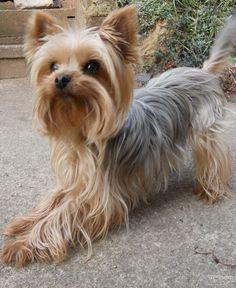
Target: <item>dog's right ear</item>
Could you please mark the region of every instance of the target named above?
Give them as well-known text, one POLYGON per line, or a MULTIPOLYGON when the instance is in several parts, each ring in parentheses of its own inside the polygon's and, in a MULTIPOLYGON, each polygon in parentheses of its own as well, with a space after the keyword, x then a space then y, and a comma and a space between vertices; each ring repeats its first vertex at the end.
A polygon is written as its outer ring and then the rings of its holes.
POLYGON ((50 15, 42 12, 38 12, 34 14, 33 14, 31 18, 30 18, 26 27, 25 44, 25 54, 27 61, 31 62, 30 61, 37 48, 41 46, 45 41, 44 37, 48 35, 52 35, 58 33, 59 29, 58 23, 57 19, 50 15))

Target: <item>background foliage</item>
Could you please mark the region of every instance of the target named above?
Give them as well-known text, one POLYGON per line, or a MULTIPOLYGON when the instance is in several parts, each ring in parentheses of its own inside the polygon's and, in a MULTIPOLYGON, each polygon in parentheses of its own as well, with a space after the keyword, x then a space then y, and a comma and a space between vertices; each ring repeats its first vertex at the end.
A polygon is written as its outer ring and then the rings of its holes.
POLYGON ((152 59, 151 63, 147 63, 144 67, 148 70, 164 70, 168 67, 185 66, 193 66, 200 67, 207 56, 214 39, 215 35, 224 22, 225 18, 231 14, 236 12, 236 0, 169 0, 165 1, 159 0, 118 0, 118 5, 123 6, 129 4, 135 4, 139 10, 140 34, 144 37, 154 27, 157 21, 165 21, 168 33, 162 37, 160 47, 165 47, 166 49, 157 48, 152 59))

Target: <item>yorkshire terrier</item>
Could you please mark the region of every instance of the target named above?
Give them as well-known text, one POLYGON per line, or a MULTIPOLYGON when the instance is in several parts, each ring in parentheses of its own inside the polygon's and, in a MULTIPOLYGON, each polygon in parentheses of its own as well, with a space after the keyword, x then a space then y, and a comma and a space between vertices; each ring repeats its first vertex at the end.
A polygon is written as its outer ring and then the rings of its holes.
POLYGON ((62 28, 53 17, 40 12, 34 15, 28 24, 25 47, 27 59, 31 67, 31 79, 36 88, 36 95, 33 107, 33 121, 40 133, 48 137, 50 143, 52 167, 57 179, 57 188, 51 196, 47 196, 28 216, 17 218, 7 226, 4 234, 17 237, 2 248, 1 259, 4 263, 14 262, 18 266, 22 266, 28 262, 60 262, 65 258, 69 247, 77 244, 88 247, 90 255, 93 241, 104 238, 112 227, 119 225, 123 222, 127 223, 129 211, 148 199, 151 193, 167 187, 169 174, 173 171, 180 171, 184 158, 191 146, 193 157, 193 171, 199 195, 211 202, 218 200, 225 194, 231 172, 230 153, 223 137, 226 98, 220 83, 219 74, 227 65, 236 37, 236 17, 232 16, 228 21, 216 40, 209 57, 202 69, 194 68, 174 68, 149 81, 146 87, 134 90, 134 67, 139 57, 136 40, 137 24, 137 16, 135 6, 128 6, 112 12, 100 26, 83 30, 71 28, 62 28))

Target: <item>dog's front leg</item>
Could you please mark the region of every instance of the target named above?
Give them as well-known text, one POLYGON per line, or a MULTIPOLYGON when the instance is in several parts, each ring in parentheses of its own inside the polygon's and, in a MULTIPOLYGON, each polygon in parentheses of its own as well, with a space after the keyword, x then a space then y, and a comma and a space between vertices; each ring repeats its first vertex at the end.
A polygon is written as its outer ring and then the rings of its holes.
POLYGON ((120 224, 125 218, 125 213, 124 208, 120 202, 110 198, 106 206, 102 205, 101 200, 97 193, 92 197, 86 199, 82 199, 80 191, 72 191, 63 193, 61 190, 47 204, 43 202, 27 217, 20 218, 8 226, 6 233, 13 235, 17 234, 16 239, 8 242, 1 252, 1 259, 3 263, 9 264, 14 261, 16 266, 20 267, 28 263, 35 262, 60 262, 64 260, 67 254, 67 251, 70 246, 77 244, 88 247, 89 252, 91 252, 92 242, 97 239, 105 237, 112 224, 120 224))
POLYGON ((67 253, 67 248, 69 244, 73 244, 77 239, 79 229, 80 221, 77 221, 79 216, 81 216, 81 211, 79 204, 76 200, 75 193, 71 192, 64 193, 63 191, 55 192, 50 199, 42 202, 27 216, 17 218, 6 227, 5 234, 10 235, 15 235, 16 239, 6 244, 1 253, 1 258, 2 262, 7 263, 15 262, 17 266, 22 266, 29 262, 52 262, 50 261, 58 262, 62 261, 65 257, 67 253))
POLYGON ((59 190, 52 193, 52 194, 49 199, 48 197, 41 201, 38 206, 31 211, 28 216, 21 216, 17 217, 10 222, 6 227, 3 233, 8 236, 16 236, 23 235, 27 233, 31 230, 34 225, 47 216, 54 209, 59 206, 65 195, 64 191, 59 190))

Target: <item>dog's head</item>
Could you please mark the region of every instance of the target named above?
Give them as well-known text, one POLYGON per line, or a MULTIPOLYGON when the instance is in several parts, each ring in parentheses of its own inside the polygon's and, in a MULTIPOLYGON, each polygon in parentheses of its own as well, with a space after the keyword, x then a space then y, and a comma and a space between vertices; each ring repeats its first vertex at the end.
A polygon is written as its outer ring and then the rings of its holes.
POLYGON ((70 134, 85 139, 90 142, 107 139, 119 130, 123 122, 132 96, 133 84, 133 73, 132 64, 136 63, 138 58, 136 43, 136 10, 132 5, 112 12, 103 22, 100 27, 89 28, 84 30, 77 28, 62 28, 53 17, 40 12, 32 16, 28 24, 25 46, 26 57, 31 67, 31 78, 36 88, 36 96, 34 104, 34 120, 37 127, 42 133, 52 137, 58 137, 70 134))

